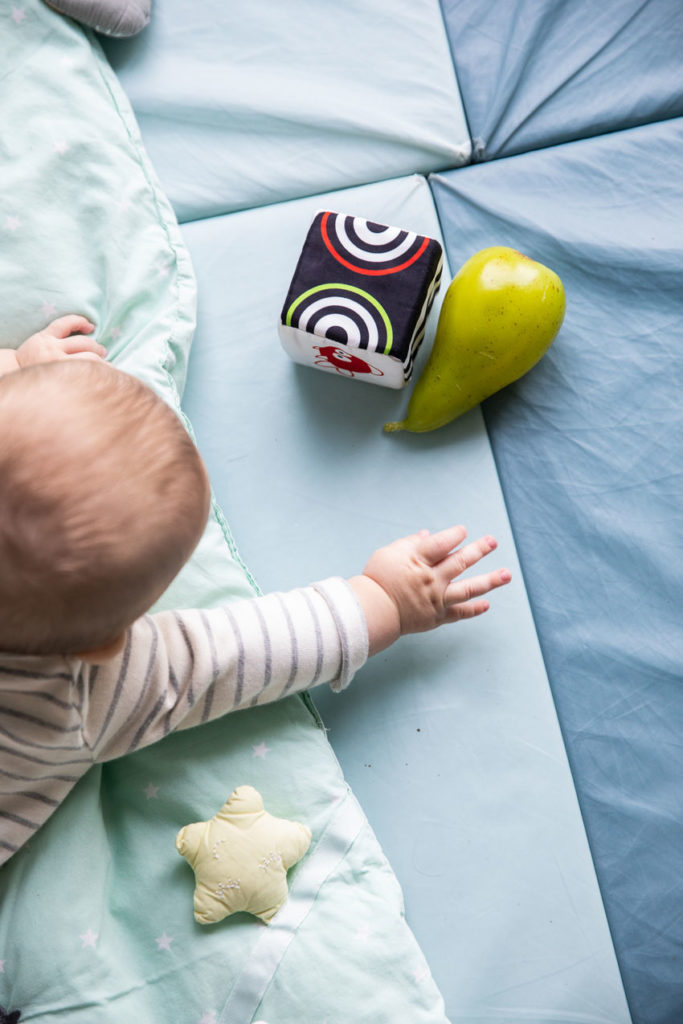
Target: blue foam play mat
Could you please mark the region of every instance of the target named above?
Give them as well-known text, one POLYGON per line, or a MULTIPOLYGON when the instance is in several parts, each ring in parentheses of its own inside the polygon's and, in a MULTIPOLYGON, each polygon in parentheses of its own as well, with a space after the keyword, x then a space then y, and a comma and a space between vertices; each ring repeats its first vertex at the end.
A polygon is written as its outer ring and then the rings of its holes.
POLYGON ((611 0, 597 9, 586 0, 420 0, 407 4, 155 0, 149 27, 131 40, 104 40, 36 0, 16 0, 0 19, 7 88, 1 209, 7 331, 28 336, 45 313, 82 300, 106 329, 112 362, 143 377, 187 418, 209 470, 215 501, 197 557, 163 600, 204 606, 360 571, 373 549, 401 535, 463 521, 472 537, 492 532, 514 577, 483 618, 402 640, 369 661, 342 695, 323 688, 200 726, 91 771, 33 841, 0 868, 0 1022, 243 1024, 445 1024, 683 1024, 683 404, 683 216, 683 14, 677 0, 611 0), (337 211, 439 240, 444 252, 443 284, 429 313, 414 375, 427 362, 447 284, 470 255, 488 246, 511 246, 553 268, 564 282, 568 311, 557 341, 529 373, 439 431, 387 436, 381 426, 404 415, 410 390, 373 387, 293 363, 279 345, 277 324, 309 224, 318 211, 337 211), (255 784, 279 814, 311 822, 312 854, 291 872, 291 908, 277 927, 238 916, 206 931, 185 915, 185 878, 172 838, 191 813, 207 818, 240 783, 255 784))

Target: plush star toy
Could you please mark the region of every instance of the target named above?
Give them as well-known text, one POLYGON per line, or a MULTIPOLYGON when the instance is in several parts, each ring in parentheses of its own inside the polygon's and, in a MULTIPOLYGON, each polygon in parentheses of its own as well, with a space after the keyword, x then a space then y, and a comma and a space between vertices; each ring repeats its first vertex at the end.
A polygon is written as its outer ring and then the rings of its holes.
POLYGON ((238 911, 248 911, 268 924, 286 901, 288 894, 286 871, 303 857, 311 843, 311 830, 300 823, 275 817, 265 811, 261 795, 251 785, 236 788, 218 813, 210 820, 187 825, 176 836, 176 848, 195 871, 194 917, 201 924, 215 923, 238 911))

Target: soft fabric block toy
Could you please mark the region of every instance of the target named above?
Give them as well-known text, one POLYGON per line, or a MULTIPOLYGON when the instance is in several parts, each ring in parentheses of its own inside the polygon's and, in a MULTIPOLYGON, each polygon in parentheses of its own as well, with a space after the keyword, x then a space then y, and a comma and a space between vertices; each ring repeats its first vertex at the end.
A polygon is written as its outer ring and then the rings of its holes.
POLYGON ((441 279, 443 256, 439 242, 414 232, 339 213, 323 211, 316 214, 305 241, 282 311, 278 332, 284 349, 295 362, 391 388, 403 388, 410 378, 415 357, 424 335, 427 317, 441 279))
POLYGON ((300 823, 274 817, 265 810, 261 795, 251 785, 236 788, 218 813, 212 819, 184 826, 176 836, 176 848, 195 871, 194 917, 201 924, 215 923, 238 911, 248 911, 268 924, 287 899, 288 893, 286 873, 308 850, 311 840, 311 830, 300 823))

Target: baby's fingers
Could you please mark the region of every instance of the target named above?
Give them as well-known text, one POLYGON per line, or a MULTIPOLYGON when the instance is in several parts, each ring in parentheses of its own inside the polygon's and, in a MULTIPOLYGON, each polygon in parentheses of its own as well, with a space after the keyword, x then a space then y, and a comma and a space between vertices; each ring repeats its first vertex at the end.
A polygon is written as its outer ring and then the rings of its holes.
POLYGON ((483 595, 510 582, 511 574, 509 570, 505 568, 467 580, 454 581, 447 587, 444 598, 447 607, 446 616, 446 621, 451 622, 474 618, 488 611, 490 606, 488 601, 480 599, 483 595))
POLYGON ((441 578, 452 579, 465 571, 496 548, 498 543, 495 538, 489 535, 470 543, 444 558, 438 566, 438 570, 441 578))
POLYGON ((471 619, 483 614, 489 610, 490 606, 489 602, 485 600, 475 600, 470 602, 461 604, 456 604, 448 609, 445 622, 457 622, 466 619, 471 619))
POLYGON ((79 335, 73 335, 59 341, 59 346, 66 355, 89 354, 102 358, 106 355, 107 349, 92 338, 79 335))
POLYGON ((64 339, 74 333, 89 334, 96 328, 86 317, 80 315, 65 315, 53 321, 46 330, 50 334, 55 338, 64 339))
POLYGON ((474 598, 478 598, 501 586, 505 585, 511 581, 511 572, 505 568, 465 580, 457 580, 449 584, 444 593, 444 602, 449 608, 449 614, 453 606, 470 602, 474 598))
POLYGON ((70 358, 80 360, 87 360, 101 362, 103 358, 99 355, 89 351, 87 352, 79 352, 72 354, 70 358))
POLYGON ((460 524, 430 535, 425 531, 421 534, 417 535, 420 553, 427 563, 434 566, 441 562, 452 550, 464 540, 467 534, 466 528, 460 524))

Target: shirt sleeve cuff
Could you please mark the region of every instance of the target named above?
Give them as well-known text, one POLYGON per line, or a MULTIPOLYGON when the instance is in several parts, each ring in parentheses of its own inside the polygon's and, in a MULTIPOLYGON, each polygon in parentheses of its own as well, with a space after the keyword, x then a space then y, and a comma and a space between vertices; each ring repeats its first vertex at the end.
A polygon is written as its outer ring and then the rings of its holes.
POLYGON ((366 621, 360 602, 347 580, 340 577, 334 577, 311 584, 312 588, 323 597, 330 611, 339 635, 341 654, 341 665, 339 675, 329 683, 333 691, 338 692, 347 687, 360 667, 367 661, 369 650, 369 641, 366 621))

